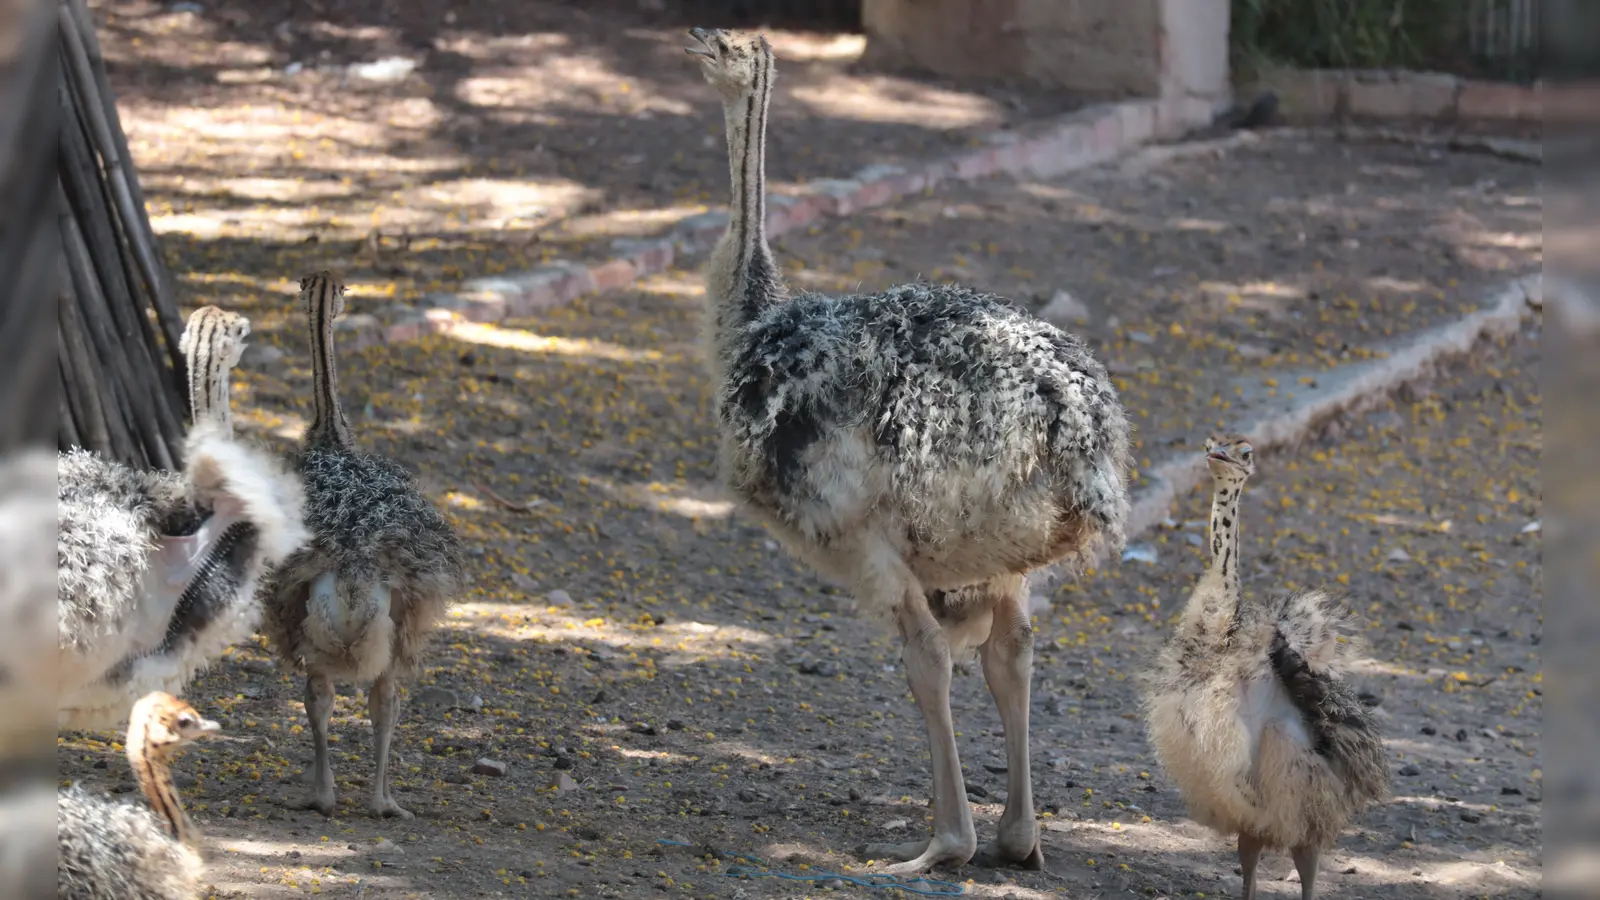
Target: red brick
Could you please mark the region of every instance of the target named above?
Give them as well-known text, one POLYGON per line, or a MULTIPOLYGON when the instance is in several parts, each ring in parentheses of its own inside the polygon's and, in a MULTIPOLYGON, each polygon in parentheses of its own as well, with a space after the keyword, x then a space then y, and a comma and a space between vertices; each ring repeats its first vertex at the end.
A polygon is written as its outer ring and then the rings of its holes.
POLYGON ((1463 83, 1458 103, 1458 113, 1461 118, 1469 120, 1510 120, 1527 121, 1538 120, 1541 116, 1542 107, 1541 98, 1534 88, 1527 86, 1470 80, 1463 83))
POLYGON ((640 276, 662 272, 669 269, 675 256, 672 243, 666 240, 653 241, 629 254, 627 258, 635 266, 636 276, 640 276))
POLYGON ((1082 121, 1073 121, 1058 127, 1048 134, 1030 143, 1029 152, 1028 170, 1036 175, 1048 176, 1080 168, 1091 162, 1091 149, 1093 142, 1093 123, 1082 121))
POLYGON ((1091 155, 1097 161, 1113 158, 1123 151, 1121 114, 1113 108, 1102 113, 1094 120, 1093 139, 1091 155))
POLYGON ((637 272, 635 266, 627 259, 614 259, 590 268, 590 275, 596 292, 605 292, 627 286, 635 280, 637 272))
POLYGON ((1156 132, 1157 103, 1150 101, 1130 101, 1117 104, 1121 120, 1122 137, 1125 145, 1130 146, 1142 144, 1150 140, 1156 132))
POLYGON ((997 156, 995 148, 985 148, 962 155, 954 160, 955 174, 957 178, 967 180, 979 178, 994 174, 998 169, 997 156))
POLYGON ((405 321, 388 326, 385 330, 383 338, 385 344, 394 344, 418 340, 421 336, 420 323, 416 321, 405 321))

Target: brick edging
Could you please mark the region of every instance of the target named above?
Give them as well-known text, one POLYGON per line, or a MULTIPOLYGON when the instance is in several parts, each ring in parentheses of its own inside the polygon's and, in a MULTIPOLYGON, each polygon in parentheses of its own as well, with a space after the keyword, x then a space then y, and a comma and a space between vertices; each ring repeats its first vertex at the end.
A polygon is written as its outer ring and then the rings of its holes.
MULTIPOLYGON (((1515 331, 1526 317, 1543 308, 1546 295, 1542 274, 1531 274, 1512 279, 1484 293, 1485 302, 1475 311, 1383 347, 1389 352, 1379 359, 1352 364, 1340 371, 1320 374, 1325 386, 1305 394, 1282 410, 1257 412, 1231 424, 1227 431, 1247 437, 1257 449, 1289 450, 1316 436, 1331 423, 1361 415, 1407 386, 1428 380, 1446 363, 1472 354, 1484 345, 1484 340, 1506 336, 1515 331)), ((1175 503, 1203 482, 1207 471, 1200 453, 1187 452, 1166 458, 1145 470, 1146 484, 1130 493, 1131 510, 1124 530, 1129 546, 1152 533, 1167 519, 1175 503)), ((1045 595, 1065 574, 1056 566, 1036 570, 1029 578, 1030 592, 1045 595)), ((1562 301, 1564 294, 1558 290, 1554 298, 1562 301)), ((1120 564, 1102 560, 1102 567, 1120 564)))
POLYGON ((1530 85, 1479 80, 1439 73, 1404 70, 1280 69, 1265 71, 1249 82, 1248 89, 1272 89, 1279 97, 1279 108, 1290 121, 1302 123, 1349 119, 1386 120, 1401 119, 1446 122, 1464 121, 1533 123, 1577 121, 1600 105, 1600 83, 1568 83, 1540 80, 1530 85))
MULTIPOLYGON (((805 183, 797 194, 768 196, 768 232, 773 238, 826 217, 851 215, 947 181, 969 181, 997 174, 1053 175, 1107 161, 1155 138, 1174 138, 1211 123, 1210 106, 1179 100, 1160 101, 1152 99, 1091 106, 1057 118, 1023 136, 1011 131, 994 132, 982 139, 982 146, 912 167, 877 164, 867 166, 848 179, 825 179, 805 183)), ((409 341, 448 331, 460 322, 493 324, 571 302, 579 297, 626 287, 639 278, 668 270, 678 258, 710 248, 726 228, 729 213, 720 209, 684 218, 663 238, 614 240, 611 258, 589 264, 558 260, 524 272, 470 279, 456 291, 426 295, 421 309, 409 310, 391 323, 371 314, 352 314, 337 322, 346 346, 360 347, 409 341)))

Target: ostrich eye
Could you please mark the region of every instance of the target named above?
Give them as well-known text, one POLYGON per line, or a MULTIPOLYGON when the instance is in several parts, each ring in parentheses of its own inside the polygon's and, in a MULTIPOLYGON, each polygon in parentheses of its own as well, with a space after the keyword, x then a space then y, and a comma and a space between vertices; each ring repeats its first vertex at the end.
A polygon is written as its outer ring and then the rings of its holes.
POLYGON ((179 726, 185 728, 191 727, 195 724, 192 716, 188 714, 183 714, 179 716, 177 721, 179 726))

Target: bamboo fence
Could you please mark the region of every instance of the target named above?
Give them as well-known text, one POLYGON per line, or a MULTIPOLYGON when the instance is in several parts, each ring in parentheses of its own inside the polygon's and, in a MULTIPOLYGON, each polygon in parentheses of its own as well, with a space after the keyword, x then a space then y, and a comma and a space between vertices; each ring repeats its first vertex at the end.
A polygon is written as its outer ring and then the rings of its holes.
POLYGON ((50 378, 55 361, 48 338, 53 325, 50 314, 58 277, 54 195, 49 178, 54 160, 53 134, 59 105, 49 88, 56 81, 55 26, 51 7, 40 0, 0 0, 0 211, 0 330, 0 458, 29 446, 48 445, 55 440, 56 403, 50 378))
POLYGON ((80 446, 136 467, 177 467, 187 409, 182 356, 178 346, 182 328, 170 278, 156 243, 85 0, 56 0, 60 42, 59 135, 57 153, 61 287, 58 306, 58 368, 60 385, 58 447, 80 446))

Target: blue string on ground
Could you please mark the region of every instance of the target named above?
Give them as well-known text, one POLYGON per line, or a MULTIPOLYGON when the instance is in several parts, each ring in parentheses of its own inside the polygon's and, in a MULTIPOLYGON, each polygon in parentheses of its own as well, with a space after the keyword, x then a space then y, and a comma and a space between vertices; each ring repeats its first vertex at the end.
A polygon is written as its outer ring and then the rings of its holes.
MULTIPOLYGON (((818 872, 799 875, 770 871, 772 867, 760 858, 747 854, 718 854, 724 857, 754 865, 731 865, 721 874, 725 877, 748 878, 776 878, 789 881, 812 882, 839 881, 849 885, 877 889, 897 889, 908 893, 927 896, 958 896, 964 894, 964 887, 959 884, 925 878, 903 879, 897 876, 882 874, 855 876, 826 872, 818 872)), ((673 840, 658 839, 658 844, 691 848, 695 845, 673 840)))

